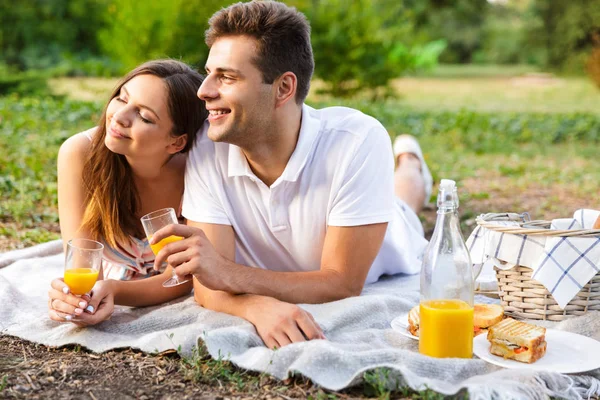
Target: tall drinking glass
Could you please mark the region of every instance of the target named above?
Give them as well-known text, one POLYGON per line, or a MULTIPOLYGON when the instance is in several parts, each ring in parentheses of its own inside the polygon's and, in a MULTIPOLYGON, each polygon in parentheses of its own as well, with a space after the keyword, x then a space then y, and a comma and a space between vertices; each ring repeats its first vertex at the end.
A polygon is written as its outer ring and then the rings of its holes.
POLYGON ((76 295, 83 295, 91 291, 97 280, 102 263, 102 255, 104 246, 99 242, 87 239, 70 239, 67 244, 65 260, 64 280, 71 292, 76 295))
MULTIPOLYGON (((168 225, 174 224, 178 224, 178 220, 174 208, 163 208, 144 215, 141 220, 144 230, 149 241, 150 241, 155 233, 162 228, 168 225)), ((179 236, 172 235, 163 239, 157 243, 150 246, 154 254, 157 255, 160 250, 169 243, 184 239, 179 236)), ((173 276, 163 283, 163 287, 172 287, 189 281, 189 279, 179 280, 173 268, 173 276)))

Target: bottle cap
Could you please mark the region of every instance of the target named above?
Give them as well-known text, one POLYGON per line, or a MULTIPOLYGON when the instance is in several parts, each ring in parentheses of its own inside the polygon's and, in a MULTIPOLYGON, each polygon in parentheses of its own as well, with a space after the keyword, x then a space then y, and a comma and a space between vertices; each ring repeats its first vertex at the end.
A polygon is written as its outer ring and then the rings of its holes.
POLYGON ((456 183, 454 180, 446 179, 442 179, 439 187, 439 191, 437 200, 437 204, 438 208, 454 208, 458 207, 458 198, 456 190, 456 183))

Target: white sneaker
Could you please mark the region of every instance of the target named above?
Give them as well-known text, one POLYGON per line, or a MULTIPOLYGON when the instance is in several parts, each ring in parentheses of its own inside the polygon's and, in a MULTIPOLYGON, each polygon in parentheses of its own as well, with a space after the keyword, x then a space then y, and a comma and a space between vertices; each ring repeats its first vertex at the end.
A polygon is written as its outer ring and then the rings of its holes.
POLYGON ((424 204, 428 206, 430 197, 431 197, 433 182, 432 176, 428 167, 424 159, 422 151, 416 138, 411 135, 404 134, 399 136, 394 140, 393 149, 396 160, 400 154, 407 153, 411 153, 418 157, 421 162, 421 173, 424 181, 426 194, 424 204))

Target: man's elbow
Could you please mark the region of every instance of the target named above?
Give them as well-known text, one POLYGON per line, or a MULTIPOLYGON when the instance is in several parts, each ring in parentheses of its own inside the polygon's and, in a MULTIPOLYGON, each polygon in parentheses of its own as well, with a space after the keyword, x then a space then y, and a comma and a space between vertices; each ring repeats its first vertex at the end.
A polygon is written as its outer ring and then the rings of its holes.
POLYGON ((345 298, 350 297, 359 296, 362 292, 364 284, 365 283, 360 281, 358 282, 351 282, 347 285, 345 298))
POLYGON ((358 296, 362 293, 364 282, 359 280, 358 280, 356 281, 342 281, 338 283, 336 289, 331 292, 334 298, 330 300, 332 301, 341 300, 346 298, 358 296))

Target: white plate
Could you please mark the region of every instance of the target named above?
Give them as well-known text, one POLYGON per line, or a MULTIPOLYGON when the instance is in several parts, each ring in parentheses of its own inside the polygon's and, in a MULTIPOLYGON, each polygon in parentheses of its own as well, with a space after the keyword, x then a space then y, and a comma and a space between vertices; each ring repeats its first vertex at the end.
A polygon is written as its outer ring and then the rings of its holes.
POLYGON ((410 332, 408 329, 408 313, 403 313, 397 317, 392 320, 390 324, 393 329, 403 335, 410 338, 415 340, 419 340, 419 337, 412 334, 410 332))
POLYGON ((600 368, 600 342, 590 338, 577 334, 558 330, 546 329, 546 335, 547 349, 545 355, 534 363, 529 364, 516 361, 497 356, 490 353, 490 344, 486 335, 477 336, 474 340, 473 348, 474 354, 487 362, 507 368, 511 368, 550 371, 561 373, 578 373, 595 369, 600 368))

